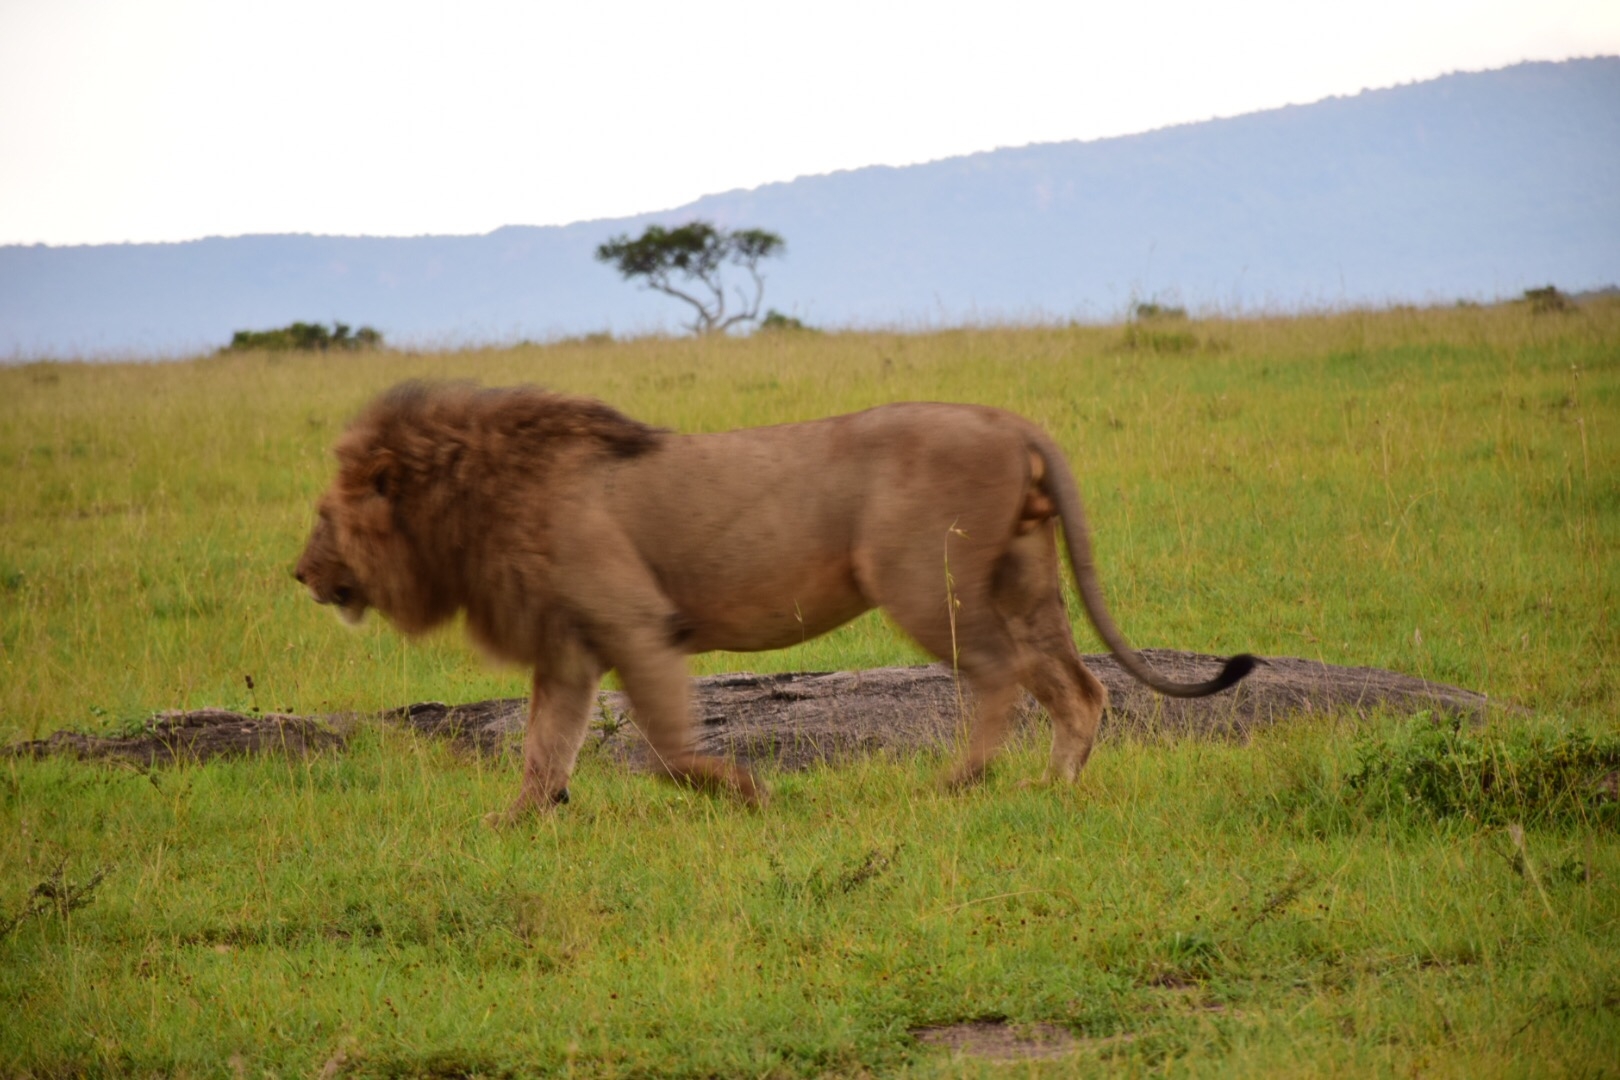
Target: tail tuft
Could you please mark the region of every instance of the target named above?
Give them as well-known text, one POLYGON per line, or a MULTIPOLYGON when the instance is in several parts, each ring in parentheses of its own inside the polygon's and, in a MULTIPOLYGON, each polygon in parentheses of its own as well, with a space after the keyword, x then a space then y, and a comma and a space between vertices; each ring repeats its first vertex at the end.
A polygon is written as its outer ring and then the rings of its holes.
POLYGON ((1211 688, 1208 692, 1213 693, 1231 687, 1252 673, 1254 669, 1265 662, 1254 655, 1245 653, 1232 656, 1227 660, 1218 676, 1209 684, 1211 688))

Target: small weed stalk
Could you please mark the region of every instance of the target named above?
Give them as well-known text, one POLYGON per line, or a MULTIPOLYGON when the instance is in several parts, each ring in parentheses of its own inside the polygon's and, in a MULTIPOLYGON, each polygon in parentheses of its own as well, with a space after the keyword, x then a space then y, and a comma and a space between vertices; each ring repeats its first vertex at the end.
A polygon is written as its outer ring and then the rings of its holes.
POLYGON ((1297 869, 1264 899, 1244 927, 1244 933, 1251 931, 1262 922, 1276 914, 1297 898, 1317 880, 1316 873, 1302 867, 1297 869))
POLYGON ((628 716, 615 714, 599 696, 597 704, 597 719, 591 728, 598 733, 599 745, 605 745, 630 723, 628 716))
POLYGON ((77 885, 67 880, 65 870, 67 861, 65 856, 46 879, 35 886, 23 908, 0 924, 0 940, 5 937, 27 920, 54 912, 65 920, 71 912, 87 905, 102 882, 116 867, 111 864, 99 866, 85 883, 77 885))
POLYGON ((1535 888, 1545 910, 1549 917, 1556 917, 1542 879, 1528 853, 1523 826, 1515 821, 1506 828, 1513 850, 1508 860, 1511 867, 1515 872, 1529 880, 1535 888))
POLYGON ((951 667, 955 683, 958 709, 960 714, 966 714, 966 705, 962 695, 959 674, 959 650, 957 632, 956 614, 960 607, 960 599, 955 595, 954 578, 950 567, 949 546, 951 535, 966 538, 966 533, 958 528, 954 520, 947 531, 944 543, 944 564, 947 610, 951 641, 951 667))

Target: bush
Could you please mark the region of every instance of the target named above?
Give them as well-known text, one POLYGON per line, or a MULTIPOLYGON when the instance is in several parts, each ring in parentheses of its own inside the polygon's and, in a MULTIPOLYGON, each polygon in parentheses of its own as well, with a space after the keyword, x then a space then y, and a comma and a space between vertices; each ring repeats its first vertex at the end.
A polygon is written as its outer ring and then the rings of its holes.
POLYGON ((806 332, 815 333, 819 332, 803 323, 800 319, 786 315, 774 309, 768 309, 759 326, 759 331, 782 332, 806 332))
POLYGON ((1187 322, 1186 308, 1155 301, 1140 301, 1132 304, 1122 343, 1124 349, 1162 353, 1178 353, 1195 351, 1200 345, 1197 335, 1179 325, 1187 322))
POLYGON ((364 326, 352 334, 349 325, 334 321, 331 331, 320 323, 307 323, 299 321, 282 328, 263 331, 240 330, 235 332, 230 343, 221 352, 234 352, 260 350, 277 351, 311 351, 350 350, 381 347, 383 339, 381 333, 372 327, 364 326))
POLYGON ((1160 320, 1184 320, 1188 317, 1184 307, 1161 304, 1157 302, 1138 302, 1132 305, 1132 319, 1137 322, 1160 320))
POLYGON ((1345 795, 1373 813, 1399 812, 1411 807, 1435 818, 1466 818, 1483 824, 1582 825, 1613 829, 1620 824, 1620 804, 1615 787, 1620 783, 1620 737, 1540 726, 1514 726, 1504 731, 1468 729, 1457 719, 1439 723, 1422 713, 1393 732, 1366 740, 1358 748, 1359 765, 1346 777, 1345 795))
POLYGON ((1528 303, 1533 314, 1563 313, 1574 310, 1575 306, 1566 295, 1562 293, 1554 285, 1524 290, 1523 298, 1528 303))
MULTIPOLYGON (((582 346, 595 347, 613 344, 615 340, 610 331, 596 331, 578 335, 566 336, 556 340, 555 344, 562 346, 582 346)), ((519 344, 530 345, 534 344, 533 342, 525 341, 519 344)))

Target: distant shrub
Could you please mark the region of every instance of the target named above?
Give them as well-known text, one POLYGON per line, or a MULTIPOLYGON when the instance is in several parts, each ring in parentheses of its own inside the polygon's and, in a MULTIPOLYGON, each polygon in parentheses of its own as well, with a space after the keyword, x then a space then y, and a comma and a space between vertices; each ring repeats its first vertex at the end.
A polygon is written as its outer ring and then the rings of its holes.
POLYGON ((1122 344, 1125 349, 1165 353, 1178 353, 1194 351, 1199 347, 1199 339, 1194 333, 1177 325, 1187 322, 1186 308, 1155 301, 1140 301, 1132 304, 1122 344))
POLYGON ((1523 298, 1528 303, 1533 314, 1563 313, 1573 310, 1575 306, 1569 298, 1552 285, 1524 290, 1523 298))
POLYGON ((318 351, 367 349, 381 347, 383 340, 381 333, 372 327, 363 326, 352 333, 348 324, 333 322, 331 330, 319 323, 294 322, 283 328, 261 331, 241 330, 234 333, 230 343, 221 352, 260 351, 318 351))
POLYGON ((545 343, 526 338, 517 342, 515 347, 525 348, 538 347, 546 344, 562 347, 595 347, 613 344, 616 340, 610 331, 596 331, 575 335, 567 335, 551 339, 545 343))
POLYGON ((1177 320, 1183 320, 1187 318, 1186 308, 1155 302, 1138 302, 1132 305, 1132 317, 1134 321, 1177 320))
POLYGON ((759 326, 759 330, 775 332, 808 332, 815 333, 819 332, 803 323, 800 319, 786 315, 774 309, 768 309, 759 326))

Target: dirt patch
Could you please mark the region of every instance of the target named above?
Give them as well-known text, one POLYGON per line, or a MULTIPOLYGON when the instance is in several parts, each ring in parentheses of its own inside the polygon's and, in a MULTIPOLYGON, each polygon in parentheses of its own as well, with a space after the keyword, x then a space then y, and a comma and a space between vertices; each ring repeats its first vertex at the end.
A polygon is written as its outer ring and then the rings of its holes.
POLYGON ((299 755, 313 750, 342 747, 344 738, 321 719, 275 714, 251 715, 220 709, 158 713, 148 723, 144 731, 123 736, 96 736, 60 730, 47 739, 8 747, 11 755, 40 757, 66 753, 84 759, 112 759, 148 766, 277 752, 299 755))
POLYGON ((943 1048, 951 1052, 997 1062, 1061 1059, 1088 1045, 1119 1044, 1133 1040, 1135 1036, 1128 1034, 1100 1040, 1079 1040, 1063 1027, 1048 1023, 1014 1025, 1001 1021, 979 1020, 946 1025, 919 1027, 911 1030, 912 1036, 925 1045, 943 1048))
MULTIPOLYGON (((936 665, 847 672, 756 675, 738 672, 695 680, 692 709, 702 751, 789 770, 881 751, 900 753, 949 746, 964 727, 966 691, 948 669, 936 665)), ((1172 737, 1239 737, 1288 717, 1313 714, 1432 713, 1480 719, 1490 704, 1483 695, 1378 669, 1334 666, 1296 658, 1270 658, 1234 690, 1204 699, 1168 699, 1140 686, 1108 655, 1085 656, 1086 664, 1109 689, 1111 705, 1101 733, 1104 740, 1126 733, 1172 737)), ((9 747, 9 754, 28 756, 67 753, 83 758, 114 758, 145 765, 267 752, 302 753, 341 746, 356 724, 376 719, 484 752, 500 752, 513 746, 525 720, 525 699, 501 699, 454 706, 431 702, 414 704, 369 717, 350 714, 316 717, 250 715, 215 709, 157 714, 144 732, 111 738, 59 731, 47 739, 9 747)), ((591 740, 616 757, 640 762, 645 752, 624 694, 604 691, 592 722, 591 740)), ((1219 667, 1220 658, 1163 650, 1144 650, 1153 665, 1172 679, 1191 681, 1207 678, 1219 667)), ((1037 722, 1038 711, 1028 698, 1019 708, 1019 725, 1037 722)))

